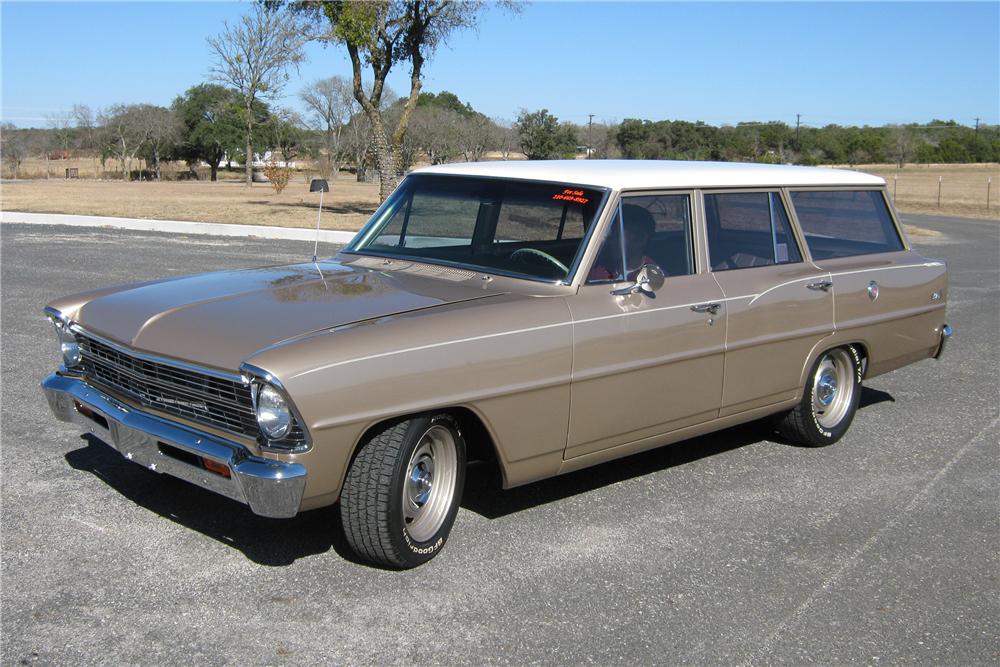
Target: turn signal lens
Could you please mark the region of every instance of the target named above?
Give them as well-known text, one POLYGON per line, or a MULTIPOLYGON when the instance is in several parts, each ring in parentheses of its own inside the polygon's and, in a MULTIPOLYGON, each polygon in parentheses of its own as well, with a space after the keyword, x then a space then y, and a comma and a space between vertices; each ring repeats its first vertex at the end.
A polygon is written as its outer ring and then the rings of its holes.
POLYGON ((202 457, 202 463, 205 469, 212 472, 227 478, 231 477, 230 471, 227 465, 202 457))

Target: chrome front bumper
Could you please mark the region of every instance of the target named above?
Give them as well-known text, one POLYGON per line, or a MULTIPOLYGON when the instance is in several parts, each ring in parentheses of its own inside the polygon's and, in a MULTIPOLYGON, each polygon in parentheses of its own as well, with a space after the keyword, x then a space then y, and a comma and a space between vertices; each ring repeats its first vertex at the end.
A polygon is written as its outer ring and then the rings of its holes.
POLYGON ((203 433, 132 408, 89 385, 81 378, 54 373, 46 378, 41 385, 54 415, 61 421, 79 424, 120 452, 126 458, 159 473, 165 473, 248 505, 255 514, 267 517, 283 518, 295 516, 299 510, 306 480, 306 468, 300 464, 279 462, 254 456, 240 444, 203 433), (202 460, 225 466, 230 476, 211 471, 202 460))
POLYGON ((939 359, 944 352, 946 345, 953 333, 952 329, 947 323, 941 326, 940 335, 940 342, 937 350, 934 356, 935 359, 939 359))

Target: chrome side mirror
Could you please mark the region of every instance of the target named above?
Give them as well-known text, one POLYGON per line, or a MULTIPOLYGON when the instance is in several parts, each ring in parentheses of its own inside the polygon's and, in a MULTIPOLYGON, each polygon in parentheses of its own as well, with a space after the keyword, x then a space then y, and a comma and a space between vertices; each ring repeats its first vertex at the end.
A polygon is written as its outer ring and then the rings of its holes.
POLYGON ((624 287, 612 290, 611 294, 618 296, 623 296, 637 293, 641 293, 650 298, 655 298, 657 291, 662 288, 665 282, 665 276, 662 270, 657 266, 653 264, 645 264, 640 267, 637 273, 635 282, 624 287))

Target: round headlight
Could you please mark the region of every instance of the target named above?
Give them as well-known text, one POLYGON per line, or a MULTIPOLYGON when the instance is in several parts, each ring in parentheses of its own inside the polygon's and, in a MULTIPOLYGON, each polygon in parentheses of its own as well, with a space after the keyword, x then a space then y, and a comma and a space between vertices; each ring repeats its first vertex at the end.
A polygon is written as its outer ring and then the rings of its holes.
POLYGON ((256 417, 260 428, 268 438, 276 440, 284 438, 290 432, 292 420, 290 410, 286 401, 279 391, 270 385, 262 384, 258 390, 256 405, 256 417))
POLYGON ((61 340, 61 350, 63 357, 65 366, 68 368, 78 365, 82 361, 82 357, 79 346, 75 339, 71 340, 61 340))
POLYGON ((81 351, 74 335, 68 328, 66 322, 53 317, 51 320, 60 345, 60 348, 64 363, 67 368, 71 368, 80 364, 82 360, 81 351))

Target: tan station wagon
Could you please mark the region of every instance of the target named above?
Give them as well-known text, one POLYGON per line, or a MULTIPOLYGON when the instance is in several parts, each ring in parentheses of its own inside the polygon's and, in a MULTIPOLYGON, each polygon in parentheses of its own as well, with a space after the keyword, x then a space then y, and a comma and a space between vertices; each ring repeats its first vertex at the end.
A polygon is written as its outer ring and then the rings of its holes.
POLYGON ((346 537, 360 556, 383 565, 408 568, 432 558, 445 543, 459 508, 468 460, 493 458, 509 488, 767 416, 786 439, 809 445, 832 444, 844 434, 856 413, 862 380, 941 353, 951 330, 945 323, 947 267, 912 251, 887 199, 883 179, 852 171, 764 165, 625 161, 458 163, 410 173, 350 244, 331 260, 222 272, 109 288, 56 300, 46 308, 62 347, 62 366, 42 383, 54 415, 92 431, 132 461, 245 503, 259 516, 284 517, 338 502, 346 537))

